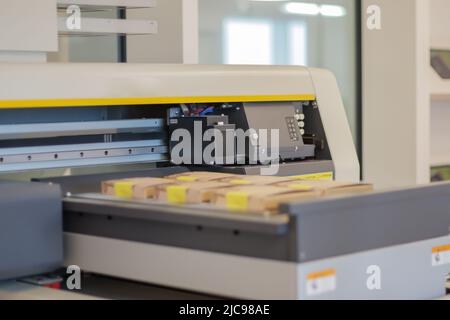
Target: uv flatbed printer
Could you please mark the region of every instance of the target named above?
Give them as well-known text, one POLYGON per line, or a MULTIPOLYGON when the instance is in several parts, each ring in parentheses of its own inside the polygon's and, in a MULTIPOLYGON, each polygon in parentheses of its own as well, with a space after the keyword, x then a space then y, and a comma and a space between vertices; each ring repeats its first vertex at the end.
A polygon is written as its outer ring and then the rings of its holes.
MULTIPOLYGON (((208 170, 260 174, 264 164, 182 166, 171 163, 170 126, 179 125, 189 128, 189 117, 203 118, 207 126, 231 125, 240 128, 275 128, 280 130, 280 175, 320 175, 343 181, 359 181, 359 165, 336 81, 328 71, 298 67, 283 67, 83 64, 0 64, 0 171, 8 178, 16 180, 30 179, 60 187, 64 214, 64 265, 77 265, 87 272, 226 297, 258 299, 435 298, 445 295, 445 280, 450 270, 450 186, 446 184, 303 203, 288 203, 282 206, 283 215, 273 216, 238 215, 203 205, 178 207, 163 205, 150 201, 132 201, 100 195, 100 181, 129 177, 146 176, 156 177, 192 170, 208 170), (88 168, 84 174, 75 174, 79 168, 88 168)), ((16 200, 23 206, 28 195, 22 192, 16 200)), ((238 158, 246 155, 232 154, 238 158)))

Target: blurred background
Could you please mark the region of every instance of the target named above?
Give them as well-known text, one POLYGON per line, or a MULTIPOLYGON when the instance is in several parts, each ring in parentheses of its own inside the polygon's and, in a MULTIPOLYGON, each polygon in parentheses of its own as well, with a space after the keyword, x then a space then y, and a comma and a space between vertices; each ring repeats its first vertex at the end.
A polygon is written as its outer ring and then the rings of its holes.
MULTIPOLYGON (((360 123, 359 116, 360 110, 358 85, 360 62, 359 20, 360 0, 334 0, 302 2, 298 1, 262 0, 199 0, 194 5, 194 9, 198 10, 198 23, 195 27, 198 39, 191 40, 198 45, 197 62, 203 64, 253 64, 276 65, 302 65, 329 69, 333 71, 338 80, 355 142, 359 145, 361 141, 359 131, 360 123)), ((158 21, 158 35, 129 35, 125 37, 112 35, 92 36, 60 36, 60 52, 51 55, 51 61, 90 62, 136 62, 159 63, 183 63, 183 9, 183 1, 179 0, 158 1, 156 8, 119 10, 94 10, 83 13, 83 17, 113 18, 124 17, 131 19, 153 19, 158 21)), ((60 14, 64 15, 66 10, 61 10, 60 14)))

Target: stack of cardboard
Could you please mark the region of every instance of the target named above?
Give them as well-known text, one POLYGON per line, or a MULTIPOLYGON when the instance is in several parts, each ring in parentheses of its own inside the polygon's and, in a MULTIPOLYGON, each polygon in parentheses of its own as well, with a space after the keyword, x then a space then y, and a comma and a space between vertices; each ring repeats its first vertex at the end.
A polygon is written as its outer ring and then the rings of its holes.
POLYGON ((121 198, 146 199, 153 199, 157 197, 157 187, 168 184, 173 183, 173 180, 162 178, 132 178, 128 179, 116 180, 104 181, 102 184, 102 193, 107 195, 121 197, 121 198))
POLYGON ((163 178, 135 178, 119 180, 106 181, 102 183, 102 192, 108 195, 131 199, 154 199, 165 203, 181 205, 190 204, 208 203, 235 212, 255 212, 277 213, 280 203, 312 200, 328 196, 369 192, 373 190, 372 184, 358 184, 319 180, 308 181, 304 180, 300 181, 294 177, 247 176, 210 172, 188 172, 180 174, 172 175, 163 178))
POLYGON ((249 186, 234 187, 230 189, 220 190, 217 191, 213 198, 213 203, 218 206, 225 207, 231 211, 260 213, 266 213, 276 214, 281 203, 296 201, 301 201, 310 200, 318 198, 320 194, 312 190, 297 190, 284 187, 269 185, 253 185, 249 186))
POLYGON ((216 189, 230 188, 234 185, 218 181, 225 177, 232 176, 228 174, 223 174, 200 172, 197 174, 185 174, 169 176, 165 178, 132 178, 128 179, 104 181, 102 184, 102 193, 106 195, 114 196, 122 198, 142 200, 147 199, 152 199, 159 200, 173 204, 184 204, 205 203, 210 202, 213 195, 216 189))
POLYGON ((162 185, 157 188, 157 199, 172 204, 189 204, 210 203, 214 196, 219 190, 228 189, 232 187, 232 185, 225 183, 215 181, 197 182, 178 181, 167 185, 162 185))
POLYGON ((369 184, 358 183, 349 183, 330 181, 320 180, 315 181, 298 181, 284 182, 277 185, 281 187, 286 187, 295 190, 311 191, 318 192, 322 197, 340 195, 347 195, 363 193, 369 192, 373 191, 373 185, 369 184))

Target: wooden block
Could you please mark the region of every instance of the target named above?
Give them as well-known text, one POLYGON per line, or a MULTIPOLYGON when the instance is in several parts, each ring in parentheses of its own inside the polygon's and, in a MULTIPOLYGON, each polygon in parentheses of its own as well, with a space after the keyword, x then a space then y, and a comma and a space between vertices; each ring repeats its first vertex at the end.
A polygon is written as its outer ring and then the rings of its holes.
POLYGON ((243 175, 236 175, 236 176, 223 179, 220 180, 237 186, 254 185, 272 185, 291 181, 293 180, 289 177, 266 176, 243 175))
POLYGON ((308 181, 297 181, 285 182, 277 185, 280 186, 290 188, 294 190, 307 190, 319 192, 321 196, 346 195, 357 194, 362 193, 373 192, 373 185, 360 183, 360 184, 330 181, 320 181, 316 180, 312 181, 308 181))
POLYGON ((157 199, 166 202, 173 204, 187 204, 210 203, 217 190, 222 190, 233 187, 229 184, 215 181, 199 182, 177 181, 174 183, 157 187, 157 199))
POLYGON ((166 179, 162 178, 129 178, 131 179, 114 180, 106 181, 102 182, 102 193, 106 195, 115 196, 123 198, 144 199, 154 198, 156 195, 156 189, 158 186, 173 183, 173 180, 166 179))
POLYGON ((215 193, 212 202, 218 206, 224 207, 232 211, 239 212, 267 213, 275 214, 279 213, 279 204, 294 201, 304 201, 316 199, 319 197, 319 193, 310 190, 304 191, 294 190, 286 187, 253 185, 248 186, 235 187, 230 189, 220 190, 215 193))

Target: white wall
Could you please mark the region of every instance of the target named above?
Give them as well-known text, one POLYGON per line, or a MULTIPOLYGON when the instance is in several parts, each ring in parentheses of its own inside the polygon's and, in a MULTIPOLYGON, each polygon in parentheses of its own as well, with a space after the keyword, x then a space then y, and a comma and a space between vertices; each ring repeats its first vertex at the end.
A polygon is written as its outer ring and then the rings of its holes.
POLYGON ((127 37, 127 54, 128 62, 136 63, 140 62, 145 63, 196 63, 198 60, 198 39, 197 0, 163 0, 157 2, 157 7, 149 9, 133 9, 127 10, 127 18, 132 19, 145 19, 156 20, 158 24, 158 34, 154 35, 136 35, 127 37))
POLYGON ((431 47, 450 49, 450 0, 430 0, 430 14, 432 18, 430 22, 431 30, 431 47))
POLYGON ((364 98, 363 109, 363 167, 364 179, 374 183, 379 188, 400 187, 429 182, 430 178, 430 124, 430 95, 428 84, 430 59, 429 54, 429 0, 363 0, 363 94, 364 98), (382 29, 371 31, 366 28, 366 8, 371 5, 378 5, 381 9, 382 29))
POLYGON ((15 59, 22 60, 45 61, 46 56, 46 52, 57 51, 58 44, 57 39, 56 14, 56 0, 50 0, 30 1, 28 0, 2 0, 0 4, 0 53, 0 60, 15 59))

